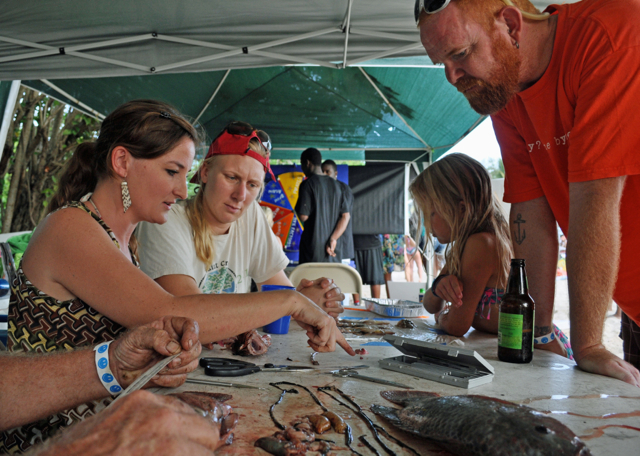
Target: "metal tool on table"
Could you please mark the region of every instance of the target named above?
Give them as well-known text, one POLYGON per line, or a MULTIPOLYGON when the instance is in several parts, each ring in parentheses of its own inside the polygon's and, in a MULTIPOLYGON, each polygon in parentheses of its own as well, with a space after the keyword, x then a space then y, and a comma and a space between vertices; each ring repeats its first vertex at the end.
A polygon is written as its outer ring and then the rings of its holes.
POLYGON ((121 393, 114 399, 113 403, 122 398, 140 389, 150 380, 155 376, 170 363, 177 357, 182 353, 179 353, 160 360, 160 361, 143 373, 133 382, 121 393))
POLYGON ((413 387, 396 382, 381 379, 373 377, 360 375, 357 371, 348 369, 343 369, 332 373, 335 377, 350 378, 362 380, 402 388, 409 389, 413 389, 413 387))
POLYGON ((200 366, 204 368, 206 376, 221 377, 234 377, 247 375, 258 372, 299 372, 320 373, 324 372, 331 373, 334 371, 342 369, 358 369, 369 368, 365 365, 355 366, 327 367, 321 368, 310 366, 275 365, 270 363, 266 364, 262 367, 250 362, 228 358, 204 357, 200 359, 200 366))
POLYGON ((448 345, 442 345, 403 337, 384 335, 384 340, 390 343, 404 355, 379 360, 380 367, 402 373, 450 385, 466 388, 473 388, 491 382, 494 376, 494 368, 476 351, 448 345))
POLYGON ((266 388, 259 387, 250 385, 236 383, 222 382, 211 380, 205 379, 191 378, 187 378, 186 383, 200 384, 205 385, 214 386, 218 386, 236 388, 242 388, 253 389, 266 390, 266 388))

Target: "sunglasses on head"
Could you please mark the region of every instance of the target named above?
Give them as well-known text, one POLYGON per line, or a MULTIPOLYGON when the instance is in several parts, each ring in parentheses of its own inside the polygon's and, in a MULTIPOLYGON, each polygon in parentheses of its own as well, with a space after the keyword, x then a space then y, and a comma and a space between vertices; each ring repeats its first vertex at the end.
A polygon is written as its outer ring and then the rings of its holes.
POLYGON ((214 140, 217 139, 225 133, 233 135, 249 137, 254 137, 258 139, 266 150, 268 152, 270 152, 272 147, 270 138, 268 134, 262 130, 258 130, 248 123, 240 121, 232 121, 223 130, 214 140))
POLYGON ((424 10, 427 14, 434 14, 439 12, 443 10, 450 2, 450 0, 416 0, 414 10, 414 15, 416 24, 418 24, 421 12, 424 10))

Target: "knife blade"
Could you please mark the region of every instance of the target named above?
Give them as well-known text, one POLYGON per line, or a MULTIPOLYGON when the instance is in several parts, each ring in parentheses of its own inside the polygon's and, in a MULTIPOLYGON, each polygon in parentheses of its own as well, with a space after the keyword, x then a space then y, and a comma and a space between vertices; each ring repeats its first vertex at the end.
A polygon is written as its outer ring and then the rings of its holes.
POLYGON ((119 395, 112 402, 112 404, 118 400, 140 389, 150 380, 169 364, 172 361, 182 353, 179 353, 162 359, 142 374, 133 382, 119 395))

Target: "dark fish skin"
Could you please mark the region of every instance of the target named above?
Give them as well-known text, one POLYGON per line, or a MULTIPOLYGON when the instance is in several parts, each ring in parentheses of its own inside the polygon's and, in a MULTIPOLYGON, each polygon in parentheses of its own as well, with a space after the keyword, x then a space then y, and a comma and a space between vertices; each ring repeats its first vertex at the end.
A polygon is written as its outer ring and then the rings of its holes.
POLYGON ((466 456, 587 456, 591 454, 588 448, 571 430, 555 419, 545 416, 531 408, 484 396, 449 396, 441 397, 433 393, 398 391, 382 391, 381 396, 405 407, 400 409, 376 405, 372 405, 371 410, 389 421, 398 428, 438 442, 444 448, 455 455, 466 456))

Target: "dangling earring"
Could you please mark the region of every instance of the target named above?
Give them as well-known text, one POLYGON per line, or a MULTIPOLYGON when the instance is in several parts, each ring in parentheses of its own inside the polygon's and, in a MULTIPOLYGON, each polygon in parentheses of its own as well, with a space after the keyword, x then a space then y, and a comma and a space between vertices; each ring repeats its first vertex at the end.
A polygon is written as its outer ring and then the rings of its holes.
POLYGON ((124 210, 125 214, 131 205, 131 200, 127 182, 124 179, 121 183, 121 193, 124 210))
POLYGON ((516 40, 515 42, 515 45, 516 49, 519 49, 519 44, 516 40))

